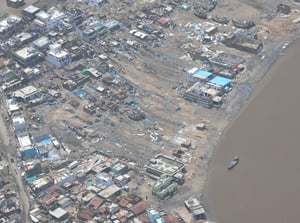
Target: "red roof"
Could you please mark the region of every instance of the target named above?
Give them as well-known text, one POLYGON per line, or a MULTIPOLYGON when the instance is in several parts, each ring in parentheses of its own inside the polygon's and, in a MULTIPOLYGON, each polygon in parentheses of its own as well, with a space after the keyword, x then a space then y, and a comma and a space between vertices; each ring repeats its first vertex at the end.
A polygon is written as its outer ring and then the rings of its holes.
POLYGON ((139 220, 143 223, 151 223, 151 222, 147 215, 143 215, 139 217, 139 220))
POLYGON ((120 202, 119 203, 120 206, 123 207, 127 207, 127 205, 131 202, 126 198, 122 198, 120 202))
POLYGON ((161 18, 156 21, 160 24, 164 25, 168 23, 168 20, 167 19, 162 17, 163 18, 161 18))
POLYGON ((149 206, 148 202, 144 201, 141 201, 139 202, 133 206, 132 205, 131 211, 136 215, 138 215, 146 211, 146 210, 149 206))
POLYGON ((104 200, 101 198, 97 196, 93 197, 95 198, 92 198, 88 204, 88 206, 94 207, 97 208, 102 204, 104 200))
POLYGON ((56 201, 56 198, 60 195, 56 192, 52 192, 51 194, 47 194, 47 195, 41 198, 41 201, 43 204, 50 205, 56 201))
POLYGON ((90 220, 94 217, 95 213, 94 211, 88 208, 83 208, 83 210, 82 208, 78 214, 78 217, 81 219, 86 220, 84 221, 90 220))
POLYGON ((179 223, 178 219, 173 215, 166 215, 168 216, 164 216, 162 217, 165 223, 179 223))

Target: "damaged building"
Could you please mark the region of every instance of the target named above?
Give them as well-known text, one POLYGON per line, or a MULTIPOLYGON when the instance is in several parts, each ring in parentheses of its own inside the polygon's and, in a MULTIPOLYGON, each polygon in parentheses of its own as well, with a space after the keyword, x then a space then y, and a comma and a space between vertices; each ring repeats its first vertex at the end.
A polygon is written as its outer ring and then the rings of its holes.
POLYGON ((244 37, 238 37, 234 34, 232 34, 228 36, 225 41, 226 46, 250 53, 254 54, 258 54, 263 49, 263 45, 262 41, 256 39, 244 37))

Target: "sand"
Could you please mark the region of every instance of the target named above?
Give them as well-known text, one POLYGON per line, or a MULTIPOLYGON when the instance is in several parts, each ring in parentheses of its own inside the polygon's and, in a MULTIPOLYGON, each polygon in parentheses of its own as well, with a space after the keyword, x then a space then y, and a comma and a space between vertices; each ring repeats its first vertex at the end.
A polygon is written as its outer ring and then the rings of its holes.
POLYGON ((300 83, 300 76, 298 63, 300 55, 300 42, 298 41, 289 48, 270 70, 255 91, 249 102, 226 130, 219 144, 215 150, 211 161, 206 183, 203 193, 205 204, 211 216, 215 221, 223 223, 249 223, 254 221, 267 223, 298 222, 300 214, 298 206, 300 199, 299 189, 300 185, 299 171, 300 167, 300 121, 299 117, 300 109, 298 88, 300 83), (240 157, 240 163, 231 171, 227 171, 227 165, 236 154, 240 157))

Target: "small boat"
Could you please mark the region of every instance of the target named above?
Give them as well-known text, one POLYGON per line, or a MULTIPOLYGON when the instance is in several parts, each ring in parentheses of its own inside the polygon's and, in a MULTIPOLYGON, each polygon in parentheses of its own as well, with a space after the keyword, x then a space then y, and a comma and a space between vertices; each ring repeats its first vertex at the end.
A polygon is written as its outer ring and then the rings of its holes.
POLYGON ((213 21, 218 23, 221 24, 228 24, 229 23, 229 19, 225 16, 219 17, 221 16, 214 16, 216 17, 212 17, 212 19, 213 21))
POLYGON ((237 156, 235 156, 231 162, 230 162, 228 166, 228 170, 230 170, 235 167, 238 163, 239 161, 239 157, 237 156))
POLYGON ((209 5, 207 11, 210 12, 215 9, 215 8, 217 4, 217 0, 211 0, 209 5))
POLYGON ((207 10, 206 10, 203 8, 194 8, 193 12, 194 14, 195 15, 199 18, 203 19, 207 19, 207 10))
POLYGON ((253 21, 247 20, 240 20, 232 19, 232 22, 234 26, 238 28, 249 29, 255 26, 255 23, 253 21))

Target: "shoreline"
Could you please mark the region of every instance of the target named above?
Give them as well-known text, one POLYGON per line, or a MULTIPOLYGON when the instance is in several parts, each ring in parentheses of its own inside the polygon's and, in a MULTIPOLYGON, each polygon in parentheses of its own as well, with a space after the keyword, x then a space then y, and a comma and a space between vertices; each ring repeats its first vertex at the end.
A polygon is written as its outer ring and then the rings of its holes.
MULTIPOLYGON (((223 136, 230 128, 242 112, 247 109, 248 105, 263 88, 265 84, 264 82, 269 78, 268 74, 271 68, 277 63, 281 56, 284 56, 283 52, 300 41, 300 30, 297 30, 297 34, 293 35, 286 39, 279 41, 280 45, 267 39, 267 53, 265 48, 263 53, 265 56, 264 60, 260 60, 258 66, 251 70, 247 70, 246 72, 249 72, 247 81, 234 87, 234 92, 230 92, 229 99, 230 104, 226 104, 226 107, 222 113, 218 115, 217 119, 222 120, 226 120, 226 122, 222 128, 213 129, 208 135, 208 139, 205 148, 205 156, 208 158, 204 165, 205 167, 205 173, 202 187, 200 191, 201 199, 206 210, 209 221, 217 222, 215 217, 210 209, 206 208, 207 199, 204 199, 203 194, 207 186, 207 180, 209 169, 211 169, 212 161, 211 163, 213 157, 216 152, 217 147, 219 146, 223 136), (239 96, 240 92, 238 91, 242 91, 242 96, 239 96), (278 46, 273 50, 272 50, 274 46, 278 46), (286 44, 286 47, 282 47, 286 44), (234 97, 238 96, 238 98, 234 97)), ((256 55, 256 58, 251 58, 250 63, 256 62, 254 60, 259 60, 258 55, 256 55)))

